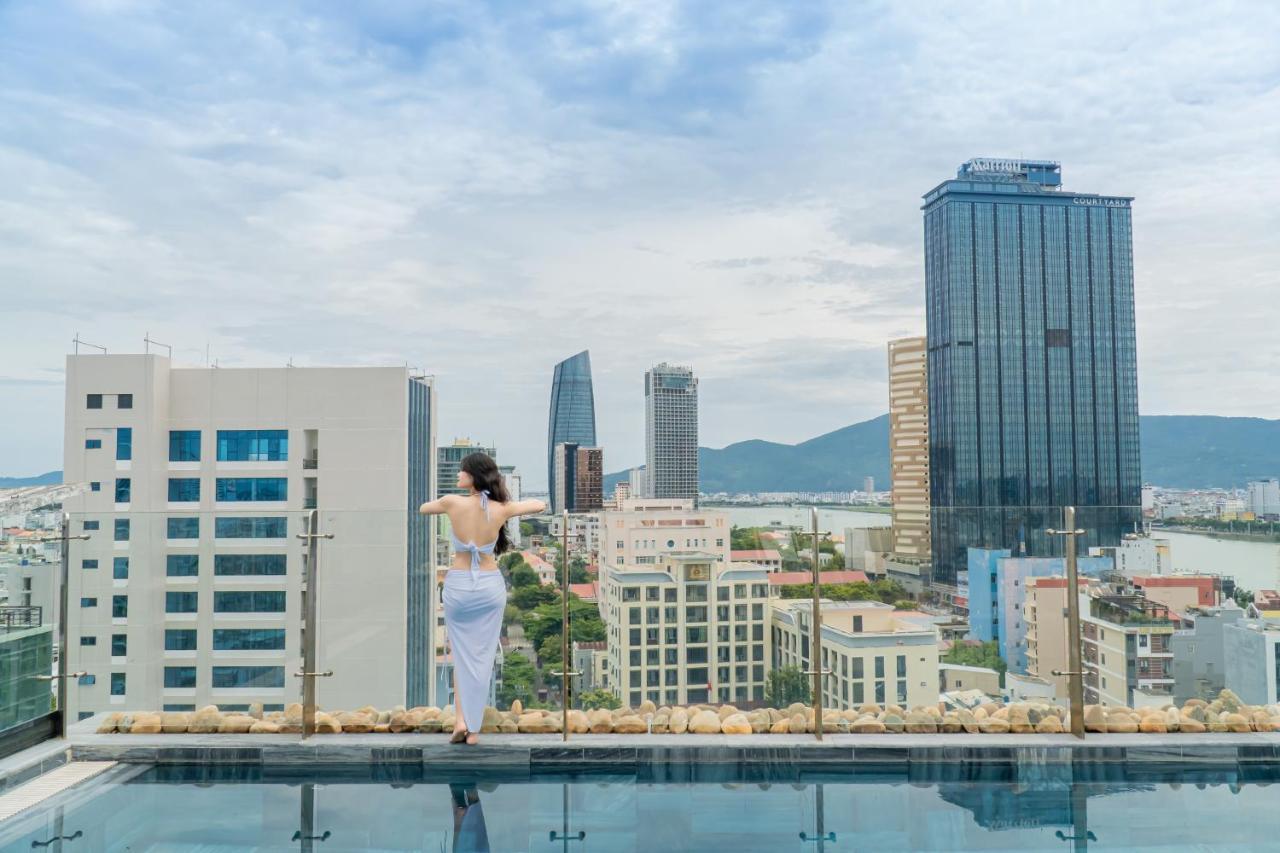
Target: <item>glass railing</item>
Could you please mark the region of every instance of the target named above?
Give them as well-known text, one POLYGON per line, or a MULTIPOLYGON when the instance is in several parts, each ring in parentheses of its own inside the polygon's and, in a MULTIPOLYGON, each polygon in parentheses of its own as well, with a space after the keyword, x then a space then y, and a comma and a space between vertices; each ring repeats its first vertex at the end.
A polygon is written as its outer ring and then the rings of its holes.
POLYGON ((8 596, 0 608, 0 759, 58 733, 60 721, 55 663, 59 650, 57 639, 58 594, 61 570, 61 530, 55 514, 42 513, 46 526, 14 533, 12 549, 0 554, 0 573, 8 596))

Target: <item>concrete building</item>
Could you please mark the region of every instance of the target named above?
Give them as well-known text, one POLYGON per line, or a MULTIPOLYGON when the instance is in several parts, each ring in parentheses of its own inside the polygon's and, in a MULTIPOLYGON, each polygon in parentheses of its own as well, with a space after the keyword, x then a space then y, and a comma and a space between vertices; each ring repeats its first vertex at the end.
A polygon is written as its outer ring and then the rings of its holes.
POLYGON ((1280 479, 1273 478, 1256 481, 1248 483, 1248 509, 1258 518, 1275 518, 1280 517, 1280 479))
POLYGON ((1172 701, 1174 685, 1172 635, 1178 626, 1168 608, 1137 595, 1113 592, 1099 585, 1081 594, 1081 617, 1083 637, 1084 697, 1086 703, 1133 707, 1146 704, 1160 704, 1172 701))
POLYGON ((1171 553, 1171 545, 1169 540, 1143 536, 1127 535, 1117 546, 1094 547, 1089 550, 1090 555, 1110 557, 1114 561, 1115 570, 1126 577, 1145 576, 1160 576, 1172 574, 1174 570, 1171 553))
POLYGON ((608 672, 608 654, 606 641, 574 641, 572 645, 573 669, 581 674, 575 677, 575 693, 579 695, 584 692, 609 689, 608 672))
POLYGON ((53 670, 54 627, 39 606, 0 606, 0 731, 43 716, 50 712, 52 692, 49 681, 37 680, 36 676, 48 676, 53 670))
POLYGON ((600 565, 623 567, 655 565, 662 554, 694 550, 712 554, 717 561, 730 563, 730 525, 727 514, 722 511, 695 508, 692 500, 652 499, 632 499, 624 502, 622 510, 601 514, 600 565))
MULTIPOLYGON (((511 501, 516 502, 522 500, 523 486, 523 478, 513 465, 499 465, 499 471, 502 476, 511 501)), ((509 520, 506 526, 508 537, 513 549, 519 549, 522 545, 523 538, 521 531, 519 518, 514 518, 509 520)))
POLYGON ((728 564, 718 555, 694 550, 664 553, 653 564, 637 565, 603 562, 600 568, 600 608, 608 633, 608 685, 623 703, 636 708, 645 698, 659 704, 730 702, 743 708, 762 705, 770 657, 768 623, 768 572, 762 568, 728 564))
POLYGON ((467 494, 467 490, 456 488, 456 482, 462 460, 472 453, 481 452, 487 454, 497 462, 498 458, 496 448, 473 441, 469 438, 455 438, 452 444, 438 448, 437 469, 438 491, 440 495, 451 494, 467 494))
POLYGON ((896 528, 884 527, 849 527, 844 529, 844 567, 849 570, 874 571, 877 561, 889 555, 892 551, 897 533, 896 528))
POLYGON ((652 497, 649 485, 648 471, 645 466, 640 466, 628 470, 628 483, 629 493, 628 497, 632 499, 640 499, 652 497))
POLYGON ((1180 574, 1155 577, 1136 576, 1129 579, 1133 586, 1148 599, 1163 605, 1175 614, 1180 615, 1194 608, 1213 608, 1222 601, 1222 578, 1217 576, 1180 574))
POLYGON ((0 558, 0 587, 5 597, 2 603, 9 606, 32 607, 40 608, 46 623, 57 624, 58 598, 56 594, 60 573, 60 559, 49 560, 41 556, 22 556, 3 554, 0 558))
POLYGON ((614 486, 614 490, 611 503, 605 508, 613 510, 617 510, 621 509, 623 502, 632 497, 630 482, 617 482, 614 486))
POLYGON ((990 668, 946 663, 939 663, 940 692, 979 690, 990 696, 998 697, 1002 695, 999 671, 990 668))
MULTIPOLYGON (((1067 579, 1063 576, 1033 577, 1026 578, 1022 619, 1025 625, 1025 669, 1017 674, 1040 680, 1051 687, 1047 695, 1058 697, 1065 701, 1070 694, 1068 676, 1053 673, 1070 671, 1067 623, 1064 615, 1067 609, 1067 579)), ((1047 694, 1037 687, 1028 686, 1032 682, 1024 682, 1019 685, 1026 695, 1041 697, 1047 694)), ((1088 579, 1079 579, 1078 592, 1087 589, 1088 579)))
POLYGON ((1280 673, 1277 662, 1280 658, 1280 621, 1265 619, 1248 619, 1224 626, 1223 633, 1226 675, 1226 687, 1236 693, 1243 702, 1251 704, 1270 704, 1280 702, 1280 673))
POLYGON ((645 372, 647 494, 655 498, 686 499, 696 504, 699 488, 698 429, 698 381, 690 368, 662 363, 645 372))
POLYGON ((912 337, 888 342, 890 459, 892 507, 893 554, 925 560, 930 557, 928 393, 927 342, 926 337, 912 337))
MULTIPOLYGON (((603 513, 578 513, 569 515, 569 546, 571 557, 581 557, 589 563, 597 561, 599 557, 603 527, 603 513)), ((558 542, 563 541, 563 516, 556 514, 547 518, 548 533, 558 542)))
MULTIPOLYGON (((891 605, 866 601, 834 602, 822 601, 822 667, 833 672, 824 679, 824 707, 843 709, 870 703, 910 706, 937 702, 939 691, 938 642, 936 630, 898 615, 891 605)), ((808 599, 774 599, 772 610, 773 667, 796 666, 805 672, 814 668, 810 652, 812 601, 808 599)))
POLYGON ((734 562, 746 562, 762 566, 771 571, 781 571, 782 565, 782 559, 780 551, 769 549, 748 549, 744 550, 731 550, 730 559, 734 562))
POLYGON ((1171 639, 1171 648, 1173 652, 1174 700, 1180 705, 1192 698, 1201 698, 1210 701, 1226 686, 1226 653, 1224 636, 1225 628, 1238 623, 1246 614, 1229 598, 1222 606, 1194 608, 1188 614, 1192 621, 1190 626, 1176 630, 1171 639))
POLYGON ((552 511, 557 514, 565 512, 595 512, 603 509, 603 450, 599 447, 589 447, 571 443, 560 443, 555 448, 553 458, 554 495, 559 503, 552 506, 552 511))
POLYGON ((432 381, 401 368, 208 369, 175 367, 159 355, 71 355, 66 362, 65 481, 92 487, 66 503, 75 531, 92 537, 71 545, 68 669, 89 671, 91 679, 69 689, 69 712, 78 715, 114 709, 187 709, 213 703, 225 708, 259 702, 276 708, 298 699, 302 625, 304 547, 298 542, 309 508, 318 508, 320 531, 334 536, 320 545, 318 663, 335 675, 318 683, 318 699, 328 707, 430 702, 434 663, 431 647, 435 606, 431 526, 416 508, 435 494, 435 402, 432 381))

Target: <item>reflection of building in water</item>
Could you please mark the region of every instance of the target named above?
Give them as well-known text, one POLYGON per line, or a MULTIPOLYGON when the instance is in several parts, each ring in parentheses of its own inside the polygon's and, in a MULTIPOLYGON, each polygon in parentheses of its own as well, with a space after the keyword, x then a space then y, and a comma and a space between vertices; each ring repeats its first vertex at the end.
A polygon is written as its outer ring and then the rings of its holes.
MULTIPOLYGON (((1009 830, 1048 827, 1062 827, 1069 831, 1077 826, 1076 818, 1082 818, 1080 828, 1087 828, 1087 816, 1077 814, 1088 798, 1135 791, 1155 791, 1155 784, 1129 784, 1110 780, 1099 784, 1073 781, 1073 765, 1064 763, 1035 766, 1019 766, 1016 779, 972 779, 972 770, 966 765, 956 765, 957 775, 967 775, 966 781, 939 782, 936 786, 941 799, 970 812, 978 826, 991 830, 1009 830)), ((992 775, 1007 773, 1002 768, 992 767, 992 775)))

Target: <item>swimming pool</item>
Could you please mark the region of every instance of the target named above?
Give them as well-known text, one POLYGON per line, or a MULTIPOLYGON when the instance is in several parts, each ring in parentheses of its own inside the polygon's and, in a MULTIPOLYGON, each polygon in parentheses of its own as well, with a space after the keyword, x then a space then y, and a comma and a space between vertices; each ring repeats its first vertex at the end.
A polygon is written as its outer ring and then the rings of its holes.
POLYGON ((846 771, 763 768, 757 773, 693 765, 661 768, 661 781, 646 774, 613 775, 599 770, 528 775, 434 774, 418 766, 281 768, 237 765, 120 765, 97 780, 61 794, 35 811, 0 824, 0 850, 131 851, 219 850, 406 851, 413 850, 590 851, 1223 850, 1260 850, 1280 847, 1280 810, 1276 806, 1280 769, 1272 766, 1159 769, 1061 764, 1005 766, 952 764, 852 768, 846 771))

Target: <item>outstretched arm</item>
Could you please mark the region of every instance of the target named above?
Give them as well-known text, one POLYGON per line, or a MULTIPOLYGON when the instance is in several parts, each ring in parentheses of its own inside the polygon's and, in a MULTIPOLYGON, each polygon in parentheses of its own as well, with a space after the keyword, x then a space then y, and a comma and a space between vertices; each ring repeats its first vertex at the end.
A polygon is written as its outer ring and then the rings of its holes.
POLYGON ((536 499, 512 502, 505 504, 508 518, 518 516, 540 514, 546 511, 547 506, 544 501, 536 499))
POLYGON ((433 501, 423 503, 420 507, 419 512, 423 514, 433 515, 446 513, 449 507, 457 496, 453 495, 445 495, 433 501))

